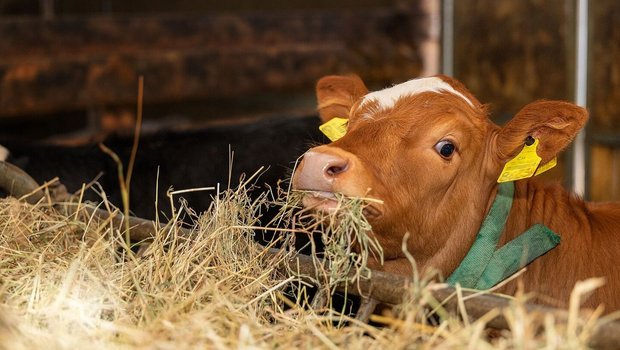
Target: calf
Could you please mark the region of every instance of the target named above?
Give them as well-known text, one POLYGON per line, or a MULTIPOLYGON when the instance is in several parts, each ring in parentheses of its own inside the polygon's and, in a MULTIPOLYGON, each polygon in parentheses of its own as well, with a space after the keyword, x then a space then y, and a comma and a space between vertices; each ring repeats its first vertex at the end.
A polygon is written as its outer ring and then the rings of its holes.
MULTIPOLYGON (((364 213, 384 251, 385 262, 381 267, 375 260, 372 267, 394 273, 407 275, 411 273, 411 266, 401 248, 405 234, 410 233, 405 247, 414 257, 420 270, 436 269, 451 282, 482 289, 490 287, 532 260, 526 272, 519 279, 527 291, 536 291, 552 300, 554 305, 565 305, 575 282, 595 276, 604 276, 607 283, 588 299, 588 305, 606 304, 607 310, 620 309, 620 269, 620 205, 613 203, 589 203, 568 192, 558 184, 548 184, 532 178, 498 184, 498 180, 508 162, 521 155, 524 149, 534 147, 541 164, 546 164, 568 145, 587 120, 587 110, 570 103, 558 101, 537 101, 526 106, 502 128, 490 121, 487 110, 460 82, 444 76, 416 79, 371 94, 358 77, 329 76, 321 79, 316 86, 321 120, 327 121, 335 117, 348 118, 346 134, 335 142, 310 149, 300 163, 293 177, 293 188, 312 191, 303 198, 304 206, 324 211, 338 210, 334 192, 347 196, 378 199, 369 202, 364 213), (495 240, 485 241, 488 231, 498 231, 495 240), (502 278, 486 280, 489 276, 502 278)), ((501 292, 515 293, 518 283, 514 280, 502 287, 501 292)))

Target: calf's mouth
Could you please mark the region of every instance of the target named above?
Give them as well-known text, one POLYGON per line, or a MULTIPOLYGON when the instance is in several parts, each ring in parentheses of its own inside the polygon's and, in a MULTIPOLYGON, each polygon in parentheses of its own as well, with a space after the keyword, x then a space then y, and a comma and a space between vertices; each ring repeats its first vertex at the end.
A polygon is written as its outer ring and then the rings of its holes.
POLYGON ((302 203, 305 208, 313 210, 325 212, 329 214, 335 213, 339 208, 339 202, 334 192, 320 191, 307 191, 304 195, 302 199, 302 203))
MULTIPOLYGON (((337 196, 337 193, 325 191, 304 190, 305 193, 302 199, 302 203, 305 208, 329 214, 333 214, 342 209, 343 205, 343 200, 348 197, 345 195, 337 196)), ((379 205, 379 200, 376 203, 363 200, 364 204, 362 211, 362 214, 369 220, 373 220, 379 218, 383 213, 379 205)))

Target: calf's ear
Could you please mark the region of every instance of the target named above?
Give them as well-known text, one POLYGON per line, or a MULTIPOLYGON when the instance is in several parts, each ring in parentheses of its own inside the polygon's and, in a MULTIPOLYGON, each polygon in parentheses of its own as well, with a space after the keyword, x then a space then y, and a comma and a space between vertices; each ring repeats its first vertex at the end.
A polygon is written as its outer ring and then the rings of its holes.
POLYGON ((321 120, 324 123, 336 117, 344 118, 348 118, 350 110, 354 103, 360 98, 369 92, 362 80, 356 75, 349 76, 325 76, 318 81, 316 87, 316 92, 318 103, 318 108, 321 120))
POLYGON ((588 113, 586 109, 571 103, 562 101, 550 101, 542 100, 528 104, 520 111, 499 131, 496 141, 497 154, 500 162, 506 162, 520 152, 528 135, 540 141, 536 152, 541 158, 541 164, 548 162, 567 146, 585 124, 588 118, 588 113))

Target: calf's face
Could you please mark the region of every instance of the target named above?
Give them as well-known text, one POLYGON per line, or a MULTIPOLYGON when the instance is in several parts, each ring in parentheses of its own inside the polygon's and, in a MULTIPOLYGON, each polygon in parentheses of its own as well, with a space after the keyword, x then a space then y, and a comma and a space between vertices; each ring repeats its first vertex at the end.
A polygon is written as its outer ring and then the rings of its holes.
POLYGON ((310 191, 303 199, 304 206, 318 210, 329 211, 337 210, 336 192, 351 197, 373 198, 378 201, 368 201, 364 214, 372 225, 374 235, 382 246, 386 260, 403 258, 402 244, 405 233, 410 233, 406 248, 422 266, 431 265, 446 274, 454 270, 471 244, 494 197, 497 178, 504 164, 520 150, 526 137, 531 136, 540 139, 538 153, 546 163, 567 144, 585 121, 585 110, 564 102, 536 102, 527 106, 505 128, 499 128, 488 119, 485 107, 457 81, 441 76, 413 80, 370 94, 358 77, 327 76, 317 83, 317 93, 321 118, 326 121, 334 117, 348 118, 347 135, 332 143, 310 149, 298 166, 293 178, 293 188, 310 191))

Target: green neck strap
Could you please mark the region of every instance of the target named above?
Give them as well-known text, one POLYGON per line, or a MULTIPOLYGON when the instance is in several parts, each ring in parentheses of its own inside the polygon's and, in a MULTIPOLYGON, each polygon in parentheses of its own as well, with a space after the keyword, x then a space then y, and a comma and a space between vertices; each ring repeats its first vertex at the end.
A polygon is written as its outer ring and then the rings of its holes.
POLYGON ((560 237, 544 225, 538 224, 534 225, 517 237, 497 250, 497 245, 502 234, 511 208, 514 194, 514 183, 510 182, 500 183, 498 192, 490 210, 482 225, 470 250, 456 270, 450 275, 446 282, 451 285, 458 283, 465 288, 484 290, 492 287, 516 272, 520 269, 558 245, 560 241, 560 237))

